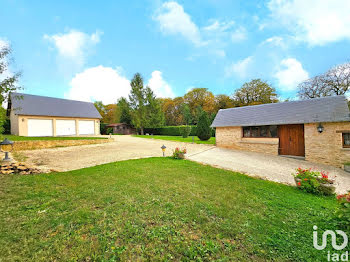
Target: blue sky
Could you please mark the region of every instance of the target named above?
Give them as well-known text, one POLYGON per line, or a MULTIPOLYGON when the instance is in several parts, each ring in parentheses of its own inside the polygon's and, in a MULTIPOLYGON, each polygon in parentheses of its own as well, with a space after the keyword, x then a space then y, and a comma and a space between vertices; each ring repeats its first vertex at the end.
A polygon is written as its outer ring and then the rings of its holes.
POLYGON ((145 83, 151 86, 158 96, 167 97, 181 96, 193 87, 206 87, 215 94, 231 94, 245 82, 255 78, 262 78, 275 87, 282 98, 295 97, 297 84, 310 77, 322 73, 332 66, 349 61, 350 49, 350 0, 278 0, 234 1, 224 0, 160 1, 156 0, 136 1, 28 1, 0 0, 0 16, 2 24, 0 30, 0 45, 11 44, 15 61, 10 71, 21 70, 23 74, 21 83, 27 93, 90 101, 101 100, 106 103, 113 103, 121 96, 126 96, 130 89, 129 82, 135 72, 140 72, 144 77, 145 83))

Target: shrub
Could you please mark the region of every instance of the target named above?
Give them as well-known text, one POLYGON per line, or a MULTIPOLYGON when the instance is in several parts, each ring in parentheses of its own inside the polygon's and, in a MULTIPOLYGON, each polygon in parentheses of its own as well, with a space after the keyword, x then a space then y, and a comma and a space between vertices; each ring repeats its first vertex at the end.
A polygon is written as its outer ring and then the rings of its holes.
POLYGON ((112 133, 113 133, 113 128, 107 128, 106 131, 107 136, 108 135, 112 133))
POLYGON ((108 134, 106 132, 107 127, 106 129, 107 124, 105 123, 100 123, 100 134, 104 135, 108 134))
POLYGON ((180 128, 180 132, 183 138, 187 138, 189 135, 191 131, 191 126, 181 126, 180 128))
POLYGON ((181 151, 181 149, 177 147, 177 149, 176 147, 174 151, 173 149, 173 153, 172 157, 175 159, 184 159, 185 156, 184 156, 187 152, 186 148, 183 148, 181 151))
POLYGON ((329 175, 322 171, 323 172, 316 171, 312 171, 311 168, 307 169, 298 168, 296 174, 293 174, 297 187, 302 190, 306 192, 321 195, 333 195, 335 190, 334 181, 335 180, 329 179, 329 175))
POLYGON ((336 215, 339 220, 341 226, 348 230, 350 230, 350 192, 346 193, 348 194, 338 195, 337 197, 337 201, 338 199, 339 206, 336 212, 336 215))
POLYGON ((212 130, 210 126, 210 122, 207 113, 204 111, 203 111, 200 116, 198 121, 197 130, 197 135, 200 140, 205 141, 210 139, 212 130))

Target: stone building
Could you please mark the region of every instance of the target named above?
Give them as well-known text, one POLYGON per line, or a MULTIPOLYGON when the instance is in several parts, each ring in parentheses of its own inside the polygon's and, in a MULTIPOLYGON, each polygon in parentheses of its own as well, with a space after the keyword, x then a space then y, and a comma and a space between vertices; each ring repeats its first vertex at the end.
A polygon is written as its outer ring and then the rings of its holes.
POLYGON ((279 103, 258 105, 226 109, 220 109, 211 127, 216 127, 216 143, 218 147, 222 147, 257 152, 274 155, 289 156, 304 159, 308 161, 327 164, 333 166, 340 167, 346 162, 350 162, 350 114, 346 97, 342 96, 329 97, 279 103))

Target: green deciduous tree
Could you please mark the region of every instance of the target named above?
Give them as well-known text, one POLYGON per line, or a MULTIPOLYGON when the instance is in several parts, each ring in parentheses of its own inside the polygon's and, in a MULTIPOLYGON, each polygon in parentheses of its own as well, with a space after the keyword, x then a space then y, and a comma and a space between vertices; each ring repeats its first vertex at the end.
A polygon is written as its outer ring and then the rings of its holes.
POLYGON ((205 141, 209 139, 210 139, 212 130, 211 129, 210 124, 211 124, 207 114, 206 112, 202 110, 202 111, 200 114, 200 115, 197 126, 197 135, 200 140, 205 141))
POLYGON ((276 89, 272 87, 266 82, 259 79, 254 79, 249 82, 245 83, 240 89, 236 90, 234 94, 232 99, 235 106, 242 106, 262 104, 271 103, 275 103, 279 101, 277 97, 276 89))
POLYGON ((215 98, 212 92, 208 91, 208 89, 206 88, 194 88, 187 92, 184 96, 184 102, 189 106, 191 111, 192 119, 193 124, 197 124, 199 116, 198 113, 198 107, 200 107, 209 114, 211 114, 215 112, 215 98))
POLYGON ((190 125, 192 122, 192 117, 190 108, 187 104, 183 104, 182 109, 182 113, 184 122, 186 125, 190 125))
POLYGON ((227 95, 222 94, 220 95, 216 95, 215 98, 215 108, 217 112, 220 109, 225 109, 234 107, 234 105, 232 99, 227 95))

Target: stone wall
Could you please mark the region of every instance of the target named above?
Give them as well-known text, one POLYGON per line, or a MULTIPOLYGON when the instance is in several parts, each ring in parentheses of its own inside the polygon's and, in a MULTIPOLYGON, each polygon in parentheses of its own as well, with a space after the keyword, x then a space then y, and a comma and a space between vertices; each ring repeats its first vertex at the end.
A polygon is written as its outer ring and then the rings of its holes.
POLYGON ((350 148, 342 148, 342 135, 341 131, 350 131, 350 122, 340 122, 336 123, 321 123, 324 127, 324 131, 320 134, 317 130, 318 124, 304 124, 305 138, 305 159, 308 161, 326 164, 338 167, 342 167, 343 164, 350 161, 350 148))
POLYGON ((14 144, 14 151, 29 150, 37 149, 50 148, 62 147, 73 146, 83 145, 96 144, 107 143, 113 141, 113 139, 84 139, 80 140, 37 140, 19 141, 15 141, 14 144))
POLYGON ((216 144, 218 147, 222 147, 240 150, 250 151, 269 154, 272 155, 278 155, 278 151, 279 139, 277 138, 243 138, 242 127, 216 127, 216 144))

